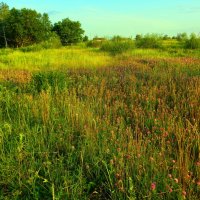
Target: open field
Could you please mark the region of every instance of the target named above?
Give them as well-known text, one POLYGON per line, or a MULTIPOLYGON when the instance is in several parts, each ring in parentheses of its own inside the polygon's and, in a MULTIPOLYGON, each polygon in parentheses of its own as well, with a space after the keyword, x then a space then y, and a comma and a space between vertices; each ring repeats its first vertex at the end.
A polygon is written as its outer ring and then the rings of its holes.
POLYGON ((67 47, 59 49, 30 52, 23 52, 19 50, 4 49, 0 50, 0 199, 75 199, 79 200, 90 199, 133 199, 182 199, 197 200, 200 196, 200 58, 199 50, 185 50, 177 49, 165 50, 137 49, 114 56, 96 49, 81 47, 67 47))

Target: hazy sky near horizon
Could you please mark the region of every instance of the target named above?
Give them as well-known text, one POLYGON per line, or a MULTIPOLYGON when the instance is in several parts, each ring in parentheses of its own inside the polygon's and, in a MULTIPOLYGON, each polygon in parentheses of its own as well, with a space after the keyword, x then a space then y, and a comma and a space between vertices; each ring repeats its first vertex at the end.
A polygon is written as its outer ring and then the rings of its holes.
POLYGON ((50 18, 53 23, 67 17, 73 20, 80 21, 84 30, 86 35, 90 37, 96 36, 107 37, 115 35, 130 36, 135 36, 135 34, 156 33, 174 35, 181 32, 185 32, 189 33, 193 32, 198 33, 200 32, 200 0, 55 0, 0 0, 8 4, 11 9, 12 7, 19 8, 30 8, 42 13, 47 12, 50 18))

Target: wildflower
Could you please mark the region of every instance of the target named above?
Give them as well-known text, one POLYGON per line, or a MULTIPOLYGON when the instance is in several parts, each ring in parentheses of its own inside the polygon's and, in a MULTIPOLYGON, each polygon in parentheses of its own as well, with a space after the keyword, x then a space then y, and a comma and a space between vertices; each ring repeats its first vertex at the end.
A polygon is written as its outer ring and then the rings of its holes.
POLYGON ((200 161, 198 161, 197 163, 196 161, 196 166, 200 166, 200 161))
POLYGON ((200 181, 197 181, 197 185, 200 186, 200 181))
POLYGON ((172 175, 170 174, 168 174, 168 176, 171 180, 172 179, 172 175))
POLYGON ((151 189, 153 192, 156 188, 156 183, 154 181, 151 185, 151 189))
POLYGON ((119 186, 119 190, 122 192, 126 192, 125 191, 123 187, 122 185, 120 188, 119 186))
POLYGON ((132 155, 128 154, 124 156, 126 157, 125 158, 129 160, 131 157, 131 156, 132 155))
POLYGON ((176 160, 172 160, 173 163, 176 163, 176 160))
POLYGON ((169 191, 170 193, 174 191, 173 190, 172 188, 169 188, 169 191))
POLYGON ((187 192, 186 194, 186 191, 182 191, 182 195, 185 196, 186 196, 187 192))
POLYGON ((190 174, 187 174, 186 177, 188 179, 192 178, 191 177, 190 174))
POLYGON ((168 136, 168 132, 164 132, 166 133, 163 133, 163 137, 167 137, 168 136))
POLYGON ((86 164, 86 169, 89 170, 89 168, 90 168, 88 164, 86 164))
POLYGON ((114 163, 117 159, 116 156, 113 156, 114 163))
POLYGON ((114 160, 112 158, 110 161, 111 166, 112 165, 114 164, 114 160))
POLYGON ((121 178, 121 175, 119 173, 115 173, 117 174, 115 175, 118 180, 122 179, 121 178))
POLYGON ((174 180, 177 184, 179 182, 177 178, 174 178, 174 180))
POLYGON ((154 158, 152 157, 149 158, 151 159, 149 160, 154 161, 154 158))

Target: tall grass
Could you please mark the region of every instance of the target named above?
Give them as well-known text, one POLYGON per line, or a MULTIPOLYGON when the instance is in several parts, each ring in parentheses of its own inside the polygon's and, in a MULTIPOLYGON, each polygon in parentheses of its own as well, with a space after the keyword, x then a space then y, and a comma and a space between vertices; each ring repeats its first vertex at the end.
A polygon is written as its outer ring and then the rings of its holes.
MULTIPOLYGON (((36 52, 29 52, 13 51, 11 50, 6 53, 0 53, 0 69, 21 69, 33 71, 42 70, 60 69, 73 68, 94 68, 98 67, 109 66, 112 62, 112 58, 105 53, 101 52, 98 53, 92 50, 69 47, 58 49, 51 49, 43 50, 36 52)), ((5 51, 0 51, 3 52, 5 51)))
MULTIPOLYGON (((18 68, 35 61, 41 70, 33 71, 14 70, 24 75, 9 77, 8 71, 2 70, 4 78, 0 79, 0 187, 0 199, 143 199, 198 199, 200 192, 200 146, 199 142, 200 118, 200 76, 199 72, 200 64, 199 59, 187 58, 151 58, 128 54, 121 56, 115 57, 115 66, 104 68, 105 60, 114 58, 98 52, 93 52, 86 50, 63 50, 46 51, 31 53, 12 52, 4 58, 18 68), (94 58, 100 60, 88 68, 81 66, 65 68, 59 67, 53 59, 57 58, 59 64, 80 58, 88 57, 90 64, 94 58), (48 59, 52 66, 55 64, 55 70, 47 71, 48 67, 44 64, 48 59), (11 55, 21 58, 15 62, 11 55), (22 54, 25 61, 22 63, 22 54)), ((8 69, 10 64, 4 63, 8 69)), ((76 63, 83 63, 81 59, 76 63)))
POLYGON ((103 43, 100 48, 103 51, 109 52, 112 55, 116 55, 121 54, 134 49, 135 47, 134 43, 131 39, 127 40, 115 40, 117 39, 109 41, 103 43))
POLYGON ((186 39, 185 44, 185 48, 192 49, 200 49, 200 37, 194 34, 191 34, 190 38, 188 39, 186 39))

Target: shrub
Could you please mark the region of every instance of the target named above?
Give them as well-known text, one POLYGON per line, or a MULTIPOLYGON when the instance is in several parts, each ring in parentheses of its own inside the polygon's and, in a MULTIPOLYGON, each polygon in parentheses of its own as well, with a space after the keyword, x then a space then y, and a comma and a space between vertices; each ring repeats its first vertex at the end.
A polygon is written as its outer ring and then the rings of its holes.
POLYGON ((187 33, 178 33, 176 37, 177 40, 181 42, 185 41, 189 38, 188 37, 187 33))
POLYGON ((55 92, 55 90, 59 90, 59 91, 63 89, 67 86, 67 81, 66 77, 64 73, 57 71, 59 72, 48 71, 50 72, 41 72, 33 74, 31 83, 30 84, 30 89, 35 92, 39 93, 43 90, 45 91, 49 89, 51 89, 52 92, 55 92))
POLYGON ((110 40, 112 41, 108 41, 104 43, 103 43, 100 49, 103 51, 105 51, 111 53, 113 55, 119 54, 125 52, 134 48, 134 42, 131 40, 110 40))
POLYGON ((52 33, 52 36, 47 40, 41 43, 41 46, 45 49, 60 48, 62 46, 60 38, 57 34, 52 33))
POLYGON ((125 41, 126 40, 130 40, 126 38, 123 38, 123 37, 116 35, 118 36, 113 36, 111 40, 111 41, 116 42, 125 41))
POLYGON ((20 50, 23 52, 35 52, 39 51, 43 49, 41 45, 39 44, 35 44, 30 46, 25 47, 21 47, 20 50))
POLYGON ((161 38, 164 40, 170 40, 172 38, 170 36, 166 35, 165 35, 161 38))
POLYGON ((88 47, 96 48, 100 48, 103 42, 101 41, 96 41, 90 40, 92 41, 88 41, 86 45, 88 47))
POLYGON ((83 38, 83 42, 88 42, 89 40, 88 36, 84 36, 83 38))
POLYGON ((196 49, 200 48, 200 37, 199 37, 195 34, 191 34, 190 39, 187 39, 185 42, 185 48, 190 49, 196 49))
POLYGON ((136 40, 136 47, 141 48, 161 48, 162 46, 162 37, 156 34, 147 34, 147 35, 139 37, 136 40))
POLYGON ((24 52, 39 51, 45 49, 49 49, 60 48, 62 46, 59 36, 55 35, 57 34, 52 34, 52 35, 48 40, 44 41, 39 44, 35 44, 30 46, 20 48, 20 50, 24 52))

